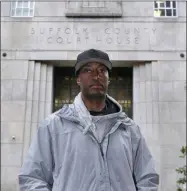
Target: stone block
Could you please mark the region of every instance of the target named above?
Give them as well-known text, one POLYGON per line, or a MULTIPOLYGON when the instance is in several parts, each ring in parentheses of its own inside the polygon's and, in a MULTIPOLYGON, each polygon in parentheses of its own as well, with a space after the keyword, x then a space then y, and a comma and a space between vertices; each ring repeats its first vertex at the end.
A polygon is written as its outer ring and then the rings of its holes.
POLYGON ((33 99, 34 91, 33 93, 34 85, 34 81, 29 81, 31 80, 27 81, 27 99, 28 101, 32 101, 33 99))
POLYGON ((160 124, 156 123, 153 123, 152 126, 153 127, 152 131, 153 129, 152 133, 154 136, 153 135, 153 140, 157 146, 160 145, 161 137, 160 139, 160 135, 162 132, 162 128, 161 130, 160 124))
POLYGON ((122 16, 122 8, 121 3, 117 2, 112 2, 107 1, 103 2, 95 1, 89 2, 91 1, 86 2, 82 1, 84 2, 69 2, 68 6, 67 4, 67 9, 65 13, 66 16, 70 16, 70 17, 74 16, 83 17, 97 17, 99 16, 104 17, 102 16, 109 17, 117 17, 122 16), (99 6, 99 4, 102 4, 102 7, 99 6), (85 6, 83 5, 88 4, 85 6))
POLYGON ((150 145, 155 146, 161 145, 160 144, 160 128, 159 124, 146 124, 147 126, 146 132, 147 134, 147 141, 148 141, 150 145))
MULTIPOLYGON (((39 90, 40 88, 39 99, 40 101, 44 102, 46 98, 46 93, 49 93, 47 92, 46 91, 47 87, 46 86, 46 81, 40 81, 40 85, 39 90)), ((50 91, 50 93, 51 93, 51 92, 50 91)))
POLYGON ((140 82, 140 89, 139 94, 140 102, 146 102, 146 86, 145 82, 140 82))
POLYGON ((11 143, 13 144, 18 143, 22 143, 23 141, 23 137, 24 123, 22 122, 1 122, 1 143, 11 143), (14 138, 15 136, 15 140, 14 138))
POLYGON ((160 169, 161 171, 160 166, 160 146, 158 145, 153 145, 149 143, 149 142, 148 140, 147 144, 151 154, 153 158, 154 163, 157 173, 160 174, 160 169))
POLYGON ((4 191, 20 191, 18 183, 16 184, 1 184, 1 190, 4 191))
POLYGON ((139 65, 134 65, 133 68, 133 82, 139 82, 140 80, 140 76, 139 65))
POLYGON ((174 123, 186 123, 186 102, 173 102, 169 104, 169 109, 171 113, 171 122, 174 123))
POLYGON ((134 82, 133 85, 133 105, 135 103, 139 103, 140 102, 140 98, 139 94, 140 90, 140 82, 134 82))
POLYGON ((145 103, 146 107, 146 123, 152 123, 153 121, 153 107, 152 103, 145 103))
POLYGON ((177 190, 176 186, 176 182, 178 179, 177 174, 174 168, 165 168, 161 170, 160 183, 160 191, 173 191, 177 190))
POLYGON ((140 119, 140 123, 146 123, 146 103, 140 103, 139 106, 139 113, 140 119))
POLYGON ((30 146, 31 132, 31 123, 29 122, 25 122, 25 124, 24 129, 25 127, 24 131, 24 135, 23 140, 24 138, 23 149, 23 153, 22 160, 23 158, 22 162, 24 160, 28 152, 29 146, 30 146))
POLYGON ((45 116, 43 117, 46 117, 51 114, 52 114, 52 102, 45 102, 45 116))
MULTIPOLYGON (((6 185, 16 185, 18 182, 18 175, 20 170, 20 166, 1 166, 1 184, 6 185)), ((10 189, 11 191, 11 187, 9 187, 10 189)), ((9 191, 8 188, 7 191, 9 191)), ((12 191, 14 191, 13 188, 12 191)), ((2 190, 4 191, 4 189, 2 190)))
POLYGON ((45 101, 48 102, 52 102, 53 86, 52 82, 47 82, 46 85, 46 96, 45 101))
POLYGON ((152 101, 159 101, 159 83, 156 81, 152 81, 152 101))
POLYGON ((142 82, 146 81, 146 73, 145 64, 141 64, 139 65, 140 75, 140 81, 142 82))
POLYGON ((152 79, 153 81, 157 81, 158 79, 158 75, 159 71, 158 62, 153 61, 151 67, 152 65, 152 70, 151 68, 152 74, 152 79))
POLYGON ((145 64, 146 76, 146 81, 151 81, 152 79, 152 63, 147 63, 145 64))
POLYGON ((159 101, 170 101, 174 100, 172 99, 173 95, 172 97, 173 93, 172 95, 173 91, 173 86, 172 82, 159 82, 159 101))
POLYGON ((146 102, 152 102, 152 82, 150 81, 146 81, 145 85, 146 87, 145 86, 146 92, 146 102))
POLYGON ((173 91, 172 93, 173 101, 186 101, 186 91, 187 87, 184 86, 187 86, 186 83, 186 81, 180 81, 182 82, 178 81, 174 81, 176 82, 173 82, 173 91))
POLYGON ((28 79, 29 81, 33 81, 34 80, 35 68, 35 62, 33 61, 29 61, 28 66, 29 67, 28 74, 28 79))
POLYGON ((178 16, 181 17, 185 17, 186 19, 186 9, 185 4, 186 6, 185 2, 186 3, 185 1, 179 1, 177 2, 178 10, 178 16))
POLYGON ((162 145, 161 148, 161 152, 162 168, 168 167, 166 168, 178 168, 176 167, 184 165, 185 161, 186 160, 179 157, 181 155, 180 151, 181 147, 178 145, 162 145))
POLYGON ((139 112, 140 114, 139 107, 139 103, 133 103, 133 120, 137 123, 141 122, 140 121, 140 119, 139 112))
POLYGON ((32 104, 32 115, 31 113, 32 118, 32 122, 33 122, 37 123, 38 121, 38 116, 39 106, 39 102, 37 101, 33 101, 32 104))
POLYGON ((24 121, 25 113, 25 101, 2 101, 1 104, 1 121, 6 122, 12 122, 10 121, 18 122, 22 122, 24 121))
POLYGON ((159 115, 159 103, 157 102, 153 102, 152 105, 152 110, 153 120, 152 118, 153 122, 154 123, 159 123, 160 122, 159 115))
POLYGON ((10 10, 11 2, 2 2, 1 6, 2 8, 1 17, 9 17, 10 15, 10 10))
POLYGON ((13 87, 12 82, 13 84, 12 80, 1 80, 1 100, 6 101, 8 101, 12 99, 12 85, 13 87))
POLYGON ((178 123, 175 123, 171 124, 160 124, 160 143, 164 145, 185 145, 186 143, 186 124, 178 123))
POLYGON ((27 82, 26 80, 13 80, 13 85, 12 96, 12 100, 24 100, 22 101, 26 100, 27 82))
POLYGON ((45 108, 46 102, 40 102, 39 105, 39 111, 38 116, 39 114, 38 122, 41 122, 45 117, 45 108))
POLYGON ((3 154, 1 157, 1 165, 4 166, 19 166, 21 165, 22 149, 22 144, 1 144, 1 151, 3 154))
POLYGON ((123 15, 126 17, 153 17, 153 5, 151 1, 150 2, 148 1, 143 2, 137 1, 131 1, 133 2, 127 1, 122 1, 123 9, 123 15))
POLYGON ((159 80, 162 81, 185 81, 186 79, 186 63, 182 61, 160 61, 159 64, 159 74, 158 72, 159 80))
POLYGON ((33 101, 39 101, 40 85, 40 81, 34 81, 33 88, 33 101))
POLYGON ((55 1, 50 2, 40 1, 42 2, 37 2, 35 9, 36 9, 35 12, 35 17, 54 17, 54 16, 59 17, 63 17, 66 15, 64 14, 66 9, 67 9, 67 6, 69 2, 67 1, 68 2, 63 1, 59 2, 53 2, 55 1), (45 8, 45 9, 43 8, 44 6, 45 8))
POLYGON ((171 102, 160 102, 159 105, 159 115, 160 123, 171 123, 172 117, 170 107, 171 102))
POLYGON ((41 67, 41 63, 39 62, 35 62, 34 75, 34 81, 40 81, 41 67))
POLYGON ((33 104, 32 106, 33 102, 31 101, 27 101, 26 104, 26 110, 25 121, 27 122, 31 122, 32 118, 32 108, 33 104))
POLYGON ((14 60, 3 60, 1 64, 1 79, 13 79, 16 80, 14 79, 26 80, 27 79, 28 67, 28 61, 16 60, 12 61, 14 60))
POLYGON ((41 64, 41 72, 40 81, 44 81, 48 80, 46 79, 47 75, 47 69, 48 65, 46 64, 41 64))
POLYGON ((47 82, 53 82, 53 66, 52 65, 48 65, 47 68, 47 82))

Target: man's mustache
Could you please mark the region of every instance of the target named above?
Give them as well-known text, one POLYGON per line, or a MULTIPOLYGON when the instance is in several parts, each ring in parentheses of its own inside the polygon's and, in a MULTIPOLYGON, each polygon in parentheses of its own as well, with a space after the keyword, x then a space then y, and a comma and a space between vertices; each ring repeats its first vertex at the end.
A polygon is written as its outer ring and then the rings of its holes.
POLYGON ((93 84, 92 84, 88 87, 97 86, 102 86, 100 87, 104 88, 104 85, 100 83, 95 83, 93 84))

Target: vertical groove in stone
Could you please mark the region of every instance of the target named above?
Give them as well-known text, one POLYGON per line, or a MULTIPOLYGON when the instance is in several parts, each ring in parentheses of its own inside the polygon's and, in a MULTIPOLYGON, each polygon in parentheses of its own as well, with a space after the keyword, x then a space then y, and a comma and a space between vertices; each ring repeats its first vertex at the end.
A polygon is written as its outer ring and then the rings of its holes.
POLYGON ((49 65, 47 67, 47 76, 46 91, 46 98, 45 102, 46 100, 45 105, 46 103, 45 112, 45 117, 46 117, 50 114, 52 113, 52 108, 53 92, 53 66, 49 65))
POLYGON ((46 85, 47 69, 47 65, 45 64, 41 64, 41 68, 40 83, 40 89, 39 87, 40 92, 39 103, 38 123, 39 123, 44 119, 45 113, 45 108, 46 92, 45 94, 46 90, 46 85))
POLYGON ((38 128, 36 124, 37 124, 38 120, 38 113, 39 105, 40 89, 39 91, 40 85, 39 87, 40 83, 40 74, 41 64, 40 62, 36 62, 35 65, 34 75, 34 79, 33 100, 32 105, 33 103, 32 112, 32 118, 31 122, 32 120, 31 128, 32 126, 31 131, 31 141, 33 137, 33 136, 37 129, 38 128))
POLYGON ((133 68, 133 117, 134 121, 138 122, 137 123, 139 122, 138 117, 138 113, 136 112, 138 112, 139 96, 139 87, 140 81, 139 83, 140 75, 139 65, 135 65, 133 68))
POLYGON ((27 154, 30 143, 30 137, 31 127, 31 123, 32 105, 33 89, 34 71, 35 65, 34 61, 29 61, 28 70, 27 88, 26 103, 26 113, 24 121, 24 126, 23 143, 22 158, 22 162, 26 155, 27 154))

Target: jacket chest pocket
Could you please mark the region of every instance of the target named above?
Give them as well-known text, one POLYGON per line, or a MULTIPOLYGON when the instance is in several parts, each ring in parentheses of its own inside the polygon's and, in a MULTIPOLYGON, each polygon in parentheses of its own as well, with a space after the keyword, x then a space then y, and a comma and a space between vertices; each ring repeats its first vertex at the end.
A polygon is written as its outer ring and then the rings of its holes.
POLYGON ((107 155, 107 159, 110 160, 118 162, 123 164, 127 164, 131 169, 132 172, 133 166, 132 148, 131 137, 126 134, 121 133, 120 135, 119 133, 112 137, 110 137, 109 142, 107 155))

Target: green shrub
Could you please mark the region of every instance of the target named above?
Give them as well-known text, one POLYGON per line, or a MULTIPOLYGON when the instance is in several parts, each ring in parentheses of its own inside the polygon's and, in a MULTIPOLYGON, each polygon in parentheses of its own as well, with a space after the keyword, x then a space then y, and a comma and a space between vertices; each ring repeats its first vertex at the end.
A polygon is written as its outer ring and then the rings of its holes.
MULTIPOLYGON (((187 167, 185 164, 184 166, 176 169, 176 171, 181 175, 181 179, 180 177, 178 181, 177 179, 177 191, 183 191, 183 189, 181 187, 185 185, 186 185, 187 181, 187 167)), ((185 158, 187 154, 187 146, 183 146, 180 151, 181 151, 182 155, 181 154, 180 158, 185 158)))

